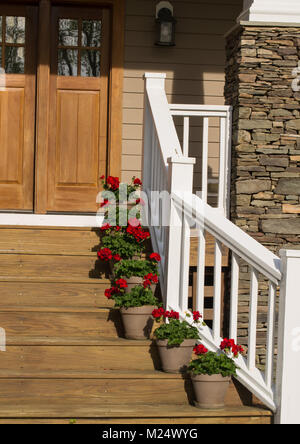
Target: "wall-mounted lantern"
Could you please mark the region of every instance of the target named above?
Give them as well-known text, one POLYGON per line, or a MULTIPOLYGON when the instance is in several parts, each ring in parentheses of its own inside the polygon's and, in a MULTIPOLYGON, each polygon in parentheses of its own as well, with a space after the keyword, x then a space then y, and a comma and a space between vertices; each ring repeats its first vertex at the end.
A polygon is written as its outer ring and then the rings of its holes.
POLYGON ((176 20, 174 17, 174 12, 173 7, 170 2, 165 1, 161 1, 156 8, 156 46, 175 46, 175 30, 176 20))

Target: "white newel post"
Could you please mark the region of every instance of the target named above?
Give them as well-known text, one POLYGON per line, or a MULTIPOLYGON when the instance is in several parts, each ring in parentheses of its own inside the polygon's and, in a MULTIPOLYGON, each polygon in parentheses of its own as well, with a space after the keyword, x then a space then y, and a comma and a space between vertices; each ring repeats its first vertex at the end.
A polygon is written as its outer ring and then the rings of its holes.
POLYGON ((282 250, 280 254, 282 261, 282 266, 283 280, 281 284, 280 293, 278 336, 278 352, 277 367, 276 390, 276 404, 278 407, 275 418, 276 424, 300 424, 300 250, 282 250))
MULTIPOLYGON (((181 303, 185 300, 185 295, 181 293, 184 286, 182 282, 182 277, 186 280, 187 272, 189 265, 189 257, 190 251, 189 242, 184 241, 190 238, 190 228, 186 224, 183 228, 182 219, 182 215, 176 209, 171 197, 170 208, 170 221, 167 252, 166 263, 166 274, 165 285, 166 303, 167 309, 171 307, 172 309, 183 308, 181 303), (183 271, 182 267, 186 268, 183 271)), ((193 189, 193 172, 196 159, 184 157, 173 157, 168 159, 169 169, 169 190, 172 197, 172 192, 184 193, 192 193, 193 189)))
POLYGON ((289 23, 300 24, 300 4, 299 0, 244 0, 243 11, 240 15, 237 20, 238 22, 242 21, 261 22, 285 23, 289 23))

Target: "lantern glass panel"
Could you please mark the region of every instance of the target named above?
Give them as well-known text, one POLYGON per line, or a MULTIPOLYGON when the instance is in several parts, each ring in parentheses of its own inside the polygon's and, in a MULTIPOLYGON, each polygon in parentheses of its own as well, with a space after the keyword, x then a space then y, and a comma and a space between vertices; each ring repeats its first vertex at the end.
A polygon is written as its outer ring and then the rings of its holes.
POLYGON ((172 41, 172 31, 173 27, 171 22, 162 22, 161 24, 160 41, 163 43, 171 43, 172 41))

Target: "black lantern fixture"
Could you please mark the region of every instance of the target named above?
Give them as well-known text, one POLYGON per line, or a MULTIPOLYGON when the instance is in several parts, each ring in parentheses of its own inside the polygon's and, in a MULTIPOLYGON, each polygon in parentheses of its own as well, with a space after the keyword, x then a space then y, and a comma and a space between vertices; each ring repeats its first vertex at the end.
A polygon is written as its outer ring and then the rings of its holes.
POLYGON ((173 15, 173 9, 172 5, 168 2, 163 1, 157 5, 156 22, 156 46, 175 46, 175 28, 176 20, 173 15))

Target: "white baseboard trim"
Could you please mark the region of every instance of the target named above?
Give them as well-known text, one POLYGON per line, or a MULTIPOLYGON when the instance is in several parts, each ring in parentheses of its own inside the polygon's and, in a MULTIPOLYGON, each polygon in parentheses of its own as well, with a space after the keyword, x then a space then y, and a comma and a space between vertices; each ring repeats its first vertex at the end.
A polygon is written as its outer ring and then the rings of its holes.
POLYGON ((65 227, 92 228, 101 227, 103 222, 104 218, 103 214, 97 215, 86 216, 82 215, 48 215, 32 214, 10 213, 2 213, 0 216, 0 226, 21 226, 54 227, 65 227))

